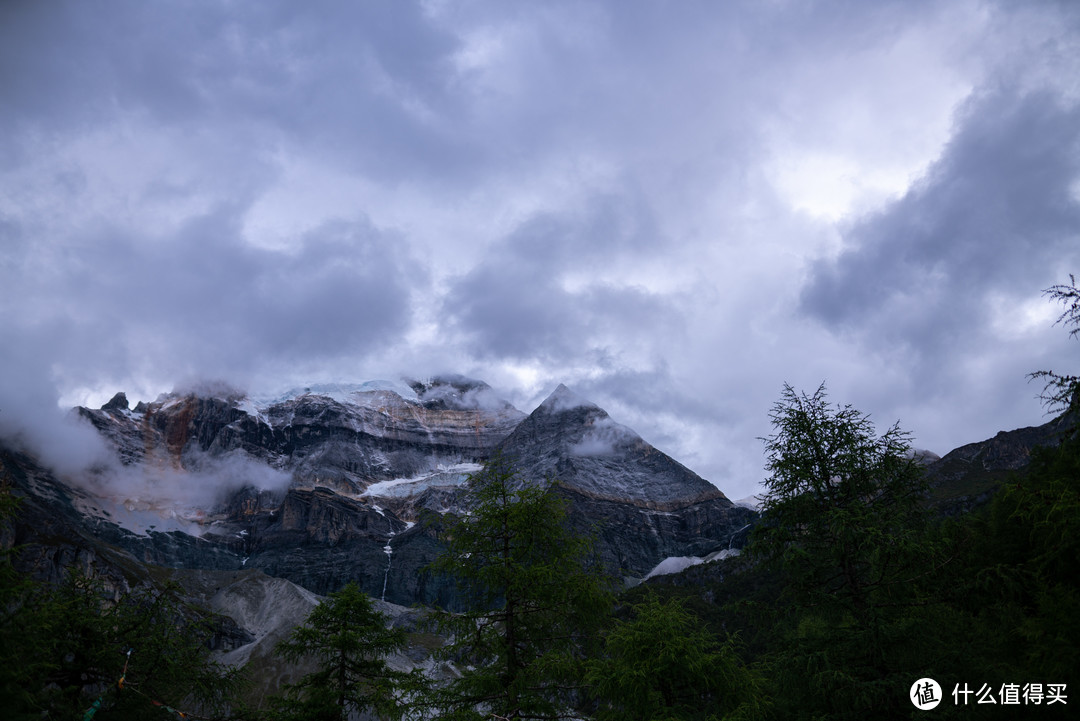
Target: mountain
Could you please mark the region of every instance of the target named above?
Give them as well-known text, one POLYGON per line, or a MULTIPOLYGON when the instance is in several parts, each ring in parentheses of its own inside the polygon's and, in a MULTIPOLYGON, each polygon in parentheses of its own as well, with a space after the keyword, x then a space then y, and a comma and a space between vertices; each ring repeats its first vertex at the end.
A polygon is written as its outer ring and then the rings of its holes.
POLYGON ((642 578, 664 558, 679 556, 703 556, 729 546, 735 534, 757 517, 753 511, 733 505, 716 487, 643 440, 632 430, 613 421, 605 411, 561 385, 497 447, 497 451, 513 461, 520 474, 528 480, 558 479, 560 492, 569 502, 571 520, 584 531, 594 532, 602 560, 608 568, 617 569, 628 578, 642 578))
POLYGON ((260 570, 322 595, 354 580, 373 597, 402 605, 417 603, 455 607, 454 583, 423 570, 443 549, 438 536, 444 514, 464 512, 464 483, 495 452, 514 459, 522 483, 537 483, 555 476, 576 526, 595 535, 600 557, 610 571, 634 582, 670 556, 702 556, 740 543, 738 534, 756 515, 733 504, 715 487, 611 419, 605 411, 561 386, 528 417, 500 398, 485 383, 454 375, 427 380, 304 387, 270 400, 252 399, 223 387, 168 394, 132 408, 121 392, 99 409, 76 409, 114 449, 115 461, 75 478, 56 478, 30 457, 8 452, 2 460, 39 512, 38 525, 55 525, 48 537, 64 543, 40 543, 43 564, 59 567, 85 549, 105 561, 211 571, 260 570))
POLYGON ((951 451, 927 465, 927 475, 931 489, 931 501, 945 513, 954 514, 965 512, 988 501, 994 492, 1013 474, 1022 473, 1029 463, 1033 449, 1058 445, 1067 433, 1076 428, 1079 418, 1075 410, 1055 418, 1042 425, 1000 432, 990 439, 967 444, 951 451))
POLYGON ((328 487, 344 493, 358 493, 375 481, 415 476, 466 460, 481 459, 524 418, 524 414, 496 398, 485 383, 454 377, 409 385, 374 382, 361 385, 306 388, 261 405, 239 394, 204 396, 195 393, 164 395, 152 404, 140 404, 131 412, 122 392, 97 411, 79 407, 78 412, 113 443, 122 462, 163 465, 197 471, 205 461, 230 456, 256 460, 272 468, 289 472, 295 485, 328 487))

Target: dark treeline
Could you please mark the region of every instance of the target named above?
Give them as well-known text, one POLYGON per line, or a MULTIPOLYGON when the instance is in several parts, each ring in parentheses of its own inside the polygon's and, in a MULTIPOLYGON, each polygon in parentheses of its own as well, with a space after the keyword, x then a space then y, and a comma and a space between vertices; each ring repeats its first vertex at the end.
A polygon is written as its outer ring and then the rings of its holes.
POLYGON ((744 554, 712 568, 698 566, 683 578, 660 581, 658 592, 684 601, 715 634, 741 639, 742 660, 761 675, 769 717, 781 719, 910 718, 923 714, 908 695, 917 679, 932 678, 941 686, 933 718, 1071 717, 1069 692, 1080 664, 1080 492, 1080 437, 1073 433, 1060 446, 1037 449, 1027 472, 1004 485, 987 505, 959 517, 940 516, 927 502, 925 480, 897 427, 875 437, 866 417, 847 407, 829 407, 822 388, 810 396, 789 390, 773 412, 778 431, 767 441, 772 475, 762 517, 744 554))

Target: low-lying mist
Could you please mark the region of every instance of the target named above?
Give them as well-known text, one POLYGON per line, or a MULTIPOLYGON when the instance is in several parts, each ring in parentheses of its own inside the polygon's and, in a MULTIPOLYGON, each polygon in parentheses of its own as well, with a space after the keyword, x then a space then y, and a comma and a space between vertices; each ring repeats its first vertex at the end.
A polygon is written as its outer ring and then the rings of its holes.
MULTIPOLYGON (((90 423, 74 411, 61 411, 52 395, 28 387, 21 390, 9 388, 0 396, 0 444, 11 450, 28 454, 65 484, 84 491, 101 502, 88 504, 90 508, 109 508, 111 519, 126 525, 116 514, 137 514, 141 518, 136 525, 145 526, 155 515, 165 519, 198 519, 217 510, 236 492, 246 487, 264 491, 286 491, 292 476, 238 450, 222 454, 185 451, 179 468, 174 462, 153 459, 125 466, 113 447, 90 423)), ((233 388, 224 386, 204 387, 199 391, 235 395, 239 393, 233 388)))
POLYGON ((274 468, 237 450, 221 455, 212 455, 204 453, 185 453, 183 468, 152 462, 122 466, 118 461, 98 466, 83 474, 66 478, 98 496, 120 500, 143 501, 162 505, 181 506, 209 511, 216 509, 226 502, 232 494, 243 488, 253 488, 260 491, 285 491, 291 480, 291 474, 274 468))

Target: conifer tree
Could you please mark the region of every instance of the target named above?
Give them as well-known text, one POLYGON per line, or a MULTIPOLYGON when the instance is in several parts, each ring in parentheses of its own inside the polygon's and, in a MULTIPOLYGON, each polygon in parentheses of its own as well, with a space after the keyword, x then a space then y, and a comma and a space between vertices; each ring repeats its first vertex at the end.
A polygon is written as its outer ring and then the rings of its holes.
MULTIPOLYGON (((1040 397, 1049 411, 1063 411, 1075 408, 1080 401, 1080 376, 1071 374, 1063 374, 1048 370, 1041 370, 1029 374, 1029 379, 1044 379, 1044 389, 1040 397)), ((1080 289, 1077 285, 1075 276, 1070 273, 1068 284, 1057 284, 1043 291, 1045 295, 1065 306, 1065 310, 1060 314, 1055 323, 1071 326, 1070 337, 1080 338, 1080 289)))
MULTIPOLYGON (((17 570, 11 559, 19 548, 0 550, 0 689, 4 719, 91 718, 98 714, 134 720, 161 718, 163 705, 169 705, 210 718, 224 717, 241 682, 240 674, 212 660, 207 643, 214 631, 212 618, 181 601, 177 587, 146 583, 124 593, 107 592, 101 581, 72 572, 58 585, 39 584, 17 570)), ((0 483, 0 523, 11 523, 18 512, 18 503, 9 495, 7 479, 0 483)))
POLYGON ((375 608, 371 600, 353 581, 340 590, 329 595, 289 637, 278 645, 276 651, 291 663, 314 657, 319 669, 303 677, 299 682, 287 686, 283 695, 275 699, 276 719, 302 721, 344 721, 364 712, 373 712, 381 718, 400 718, 406 709, 409 694, 418 676, 391 669, 385 658, 405 647, 407 639, 404 631, 388 627, 386 617, 375 608))
POLYGON ((869 417, 849 406, 831 406, 823 384, 811 395, 797 393, 788 385, 771 413, 775 433, 765 440, 768 476, 762 518, 752 537, 750 551, 784 573, 785 591, 780 600, 775 629, 783 635, 774 658, 773 673, 780 688, 776 694, 791 704, 783 713, 834 718, 854 718, 905 711, 910 705, 900 690, 910 674, 926 667, 927 659, 919 656, 919 614, 909 612, 926 604, 926 587, 918 582, 939 565, 928 532, 925 477, 911 451, 908 434, 894 425, 878 436, 869 417))
POLYGON ((444 658, 454 661, 462 675, 433 694, 433 713, 440 718, 469 719, 492 718, 558 718, 569 713, 571 705, 581 697, 583 651, 611 611, 612 600, 607 580, 590 561, 590 542, 569 531, 565 508, 554 481, 530 486, 517 477, 510 462, 498 457, 470 479, 468 512, 446 531, 447 551, 433 565, 434 571, 454 577, 470 609, 460 614, 442 613, 441 627, 451 634, 451 642, 441 651, 444 658))
POLYGON ((631 617, 620 621, 606 634, 603 653, 587 662, 587 678, 592 696, 598 700, 599 706, 596 716, 600 721, 676 721, 762 718, 766 704, 759 678, 742 664, 730 639, 722 641, 705 630, 700 621, 675 598, 662 602, 653 594, 631 609, 631 617))
POLYGON ((240 674, 212 660, 207 642, 213 633, 211 622, 178 600, 176 588, 139 587, 114 600, 96 580, 74 574, 57 587, 39 585, 21 599, 15 618, 18 624, 3 645, 4 686, 7 718, 92 718, 98 714, 134 720, 161 718, 162 708, 175 708, 207 718, 225 718, 242 681, 240 674))
POLYGON ((808 603, 841 602, 858 621, 867 620, 883 594, 908 578, 923 559, 922 535, 927 518, 924 502, 927 488, 923 470, 911 453, 909 435, 895 424, 878 437, 870 418, 849 406, 830 407, 823 384, 813 395, 798 394, 788 385, 770 415, 776 432, 764 440, 769 473, 762 505, 764 520, 755 532, 754 550, 786 567, 794 584, 793 593, 803 595, 808 603))

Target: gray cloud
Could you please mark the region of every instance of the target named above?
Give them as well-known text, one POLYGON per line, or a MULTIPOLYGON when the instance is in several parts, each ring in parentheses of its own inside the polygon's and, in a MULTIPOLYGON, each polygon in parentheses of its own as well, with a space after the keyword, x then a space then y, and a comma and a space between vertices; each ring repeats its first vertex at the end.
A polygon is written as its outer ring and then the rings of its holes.
POLYGON ((454 38, 426 20, 419 3, 338 4, 331 23, 321 9, 285 2, 253 3, 231 8, 218 5, 194 9, 185 3, 167 2, 150 7, 138 2, 121 3, 108 9, 73 6, 60 11, 31 2, 6 3, 0 33, 0 66, 5 67, 3 92, 11 101, 6 126, 9 131, 33 125, 61 129, 111 118, 119 111, 146 113, 156 125, 183 127, 208 122, 216 129, 241 126, 243 134, 283 133, 317 151, 373 166, 385 177, 404 172, 445 168, 453 144, 435 128, 424 125, 425 106, 431 116, 453 113, 457 100, 446 84, 445 64, 456 46, 454 38))
POLYGON ((246 389, 254 380, 317 357, 328 363, 343 358, 354 364, 396 343, 410 327, 412 284, 423 277, 386 238, 365 222, 333 223, 313 231, 295 251, 283 252, 253 248, 237 239, 234 212, 223 209, 185 224, 175 236, 149 240, 106 228, 72 239, 65 248, 36 249, 50 257, 46 265, 26 261, 0 270, 8 301, 1 309, 6 346, 2 358, 6 381, 0 391, 0 433, 39 453, 47 463, 66 473, 101 464, 104 451, 95 433, 77 420, 64 417, 57 407, 59 390, 83 387, 121 389, 147 379, 163 390, 194 378, 221 378, 246 389))
POLYGON ((77 239, 48 271, 49 278, 7 278, 8 287, 20 293, 20 301, 47 316, 37 326, 59 325, 56 333, 72 355, 94 356, 103 351, 113 363, 132 368, 120 355, 136 358, 147 352, 159 354, 158 362, 173 363, 173 372, 185 369, 185 358, 204 371, 228 375, 256 371, 266 357, 334 356, 347 353, 363 355, 377 350, 408 329, 411 282, 406 261, 389 241, 364 222, 333 223, 311 232, 296 251, 282 252, 251 248, 238 239, 235 214, 226 208, 188 222, 174 237, 150 241, 106 228, 91 237, 77 239))
POLYGON ((846 235, 847 249, 834 260, 818 260, 802 297, 802 308, 830 326, 865 334, 870 345, 902 344, 927 363, 939 363, 942 356, 985 337, 997 307, 995 299, 1014 304, 1033 297, 1033 291, 1061 280, 1064 270, 1080 264, 1080 202, 1075 185, 1080 175, 1080 107, 1045 93, 1017 94, 999 91, 973 99, 959 112, 957 133, 929 172, 906 196, 870 218, 856 222, 846 235))
MULTIPOLYGON (((526 411, 562 381, 735 497, 750 495, 762 475, 759 437, 783 381, 811 389, 826 378, 833 398, 911 428, 935 452, 1042 417, 1023 373, 1039 367, 1068 368, 1074 352, 1038 291, 1080 269, 1077 254, 1077 33, 1080 5, 1054 2, 689 2, 675 8, 639 1, 342 3, 316 6, 273 1, 208 5, 174 2, 47 5, 14 1, 0 5, 0 367, 0 426, 46 447, 61 418, 58 399, 103 402, 117 389, 138 397, 211 377, 257 392, 311 383, 458 372, 484 379, 526 411)), ((77 466, 100 452, 75 425, 64 467, 77 466)))
POLYGON ((445 299, 444 310, 455 331, 467 339, 473 354, 518 359, 586 358, 604 350, 616 338, 631 339, 643 329, 667 325, 668 331, 681 325, 672 299, 639 286, 608 283, 602 280, 608 264, 621 255, 646 257, 664 243, 641 210, 620 199, 596 198, 583 217, 544 215, 529 218, 493 247, 484 259, 463 276, 453 280, 445 299))

